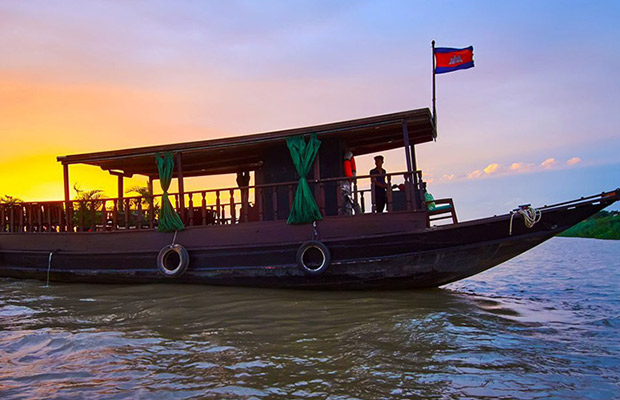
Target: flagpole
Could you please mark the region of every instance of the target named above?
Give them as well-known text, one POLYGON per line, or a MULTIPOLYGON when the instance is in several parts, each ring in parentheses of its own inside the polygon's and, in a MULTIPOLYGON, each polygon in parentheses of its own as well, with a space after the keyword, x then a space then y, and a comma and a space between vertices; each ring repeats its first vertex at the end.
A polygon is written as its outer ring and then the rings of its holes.
POLYGON ((436 41, 432 40, 432 65, 433 69, 432 74, 433 72, 432 85, 432 102, 433 122, 435 126, 435 130, 437 128, 436 105, 436 94, 435 71, 436 67, 435 60, 435 42, 436 41))

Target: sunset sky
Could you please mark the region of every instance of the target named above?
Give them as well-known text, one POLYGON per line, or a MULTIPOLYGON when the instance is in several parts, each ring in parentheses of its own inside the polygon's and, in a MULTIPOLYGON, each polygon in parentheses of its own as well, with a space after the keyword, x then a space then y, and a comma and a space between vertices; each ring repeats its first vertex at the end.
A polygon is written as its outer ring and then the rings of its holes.
MULTIPOLYGON (((504 213, 522 203, 543 205, 620 187, 620 2, 608 1, 438 1, 28 1, 0 1, 0 194, 31 200, 62 199, 62 169, 55 156, 231 136, 318 124, 431 106, 431 39, 446 47, 474 46, 475 68, 438 76, 438 140, 417 147, 418 163, 436 197, 452 196, 462 219, 504 213)), ((71 166, 71 183, 86 189, 104 188, 109 195, 115 194, 115 179, 97 168, 71 166)), ((404 170, 403 151, 386 152, 386 170, 404 170)), ((362 173, 371 168, 371 156, 358 160, 362 173)), ((126 185, 145 183, 139 178, 126 185)))

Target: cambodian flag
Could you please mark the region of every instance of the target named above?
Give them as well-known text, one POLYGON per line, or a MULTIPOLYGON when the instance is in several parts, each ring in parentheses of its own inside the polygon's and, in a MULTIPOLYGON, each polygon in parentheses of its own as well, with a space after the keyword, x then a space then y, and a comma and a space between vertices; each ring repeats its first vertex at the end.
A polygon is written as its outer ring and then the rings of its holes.
POLYGON ((450 72, 457 70, 470 68, 474 67, 473 54, 473 46, 461 49, 451 48, 436 48, 434 49, 436 64, 435 69, 435 73, 438 74, 450 72))

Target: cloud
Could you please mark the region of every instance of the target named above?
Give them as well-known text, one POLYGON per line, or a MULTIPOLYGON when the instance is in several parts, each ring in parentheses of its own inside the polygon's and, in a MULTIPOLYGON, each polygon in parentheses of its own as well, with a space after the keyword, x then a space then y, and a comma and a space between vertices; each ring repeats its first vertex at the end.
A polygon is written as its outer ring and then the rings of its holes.
POLYGON ((543 168, 550 168, 558 162, 554 159, 556 158, 549 158, 545 160, 540 164, 543 168))
POLYGON ((582 160, 578 157, 574 157, 570 159, 567 162, 568 165, 572 165, 571 166, 581 162, 582 160))
POLYGON ((487 174, 492 174, 498 170, 499 166, 499 164, 497 163, 491 163, 493 164, 489 164, 483 171, 487 174))
POLYGON ((441 178, 442 181, 453 181, 455 179, 455 175, 453 174, 444 174, 441 178))
POLYGON ((534 165, 535 164, 530 163, 516 162, 511 164, 509 168, 511 172, 523 172, 530 171, 534 165))
POLYGON ((483 172, 479 170, 476 170, 467 175, 468 180, 469 179, 473 179, 478 178, 481 176, 482 176, 483 172))

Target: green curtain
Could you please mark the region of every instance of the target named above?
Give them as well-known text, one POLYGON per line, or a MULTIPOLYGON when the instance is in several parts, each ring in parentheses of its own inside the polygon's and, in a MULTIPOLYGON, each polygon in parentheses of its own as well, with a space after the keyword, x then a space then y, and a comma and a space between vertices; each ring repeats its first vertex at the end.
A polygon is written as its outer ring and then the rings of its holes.
POLYGON ((161 187, 163 192, 161 208, 159 218, 159 222, 157 230, 161 232, 170 232, 184 229, 184 225, 179 216, 173 208, 168 196, 168 191, 172 178, 174 167, 174 160, 172 152, 165 152, 163 157, 157 153, 156 159, 161 187))
POLYGON ((306 177, 319 149, 321 142, 317 139, 316 134, 312 134, 307 144, 302 136, 295 137, 287 139, 287 143, 293 162, 300 177, 297 188, 293 204, 287 222, 289 224, 299 224, 310 223, 314 221, 323 219, 316 203, 312 192, 308 184, 306 177))

